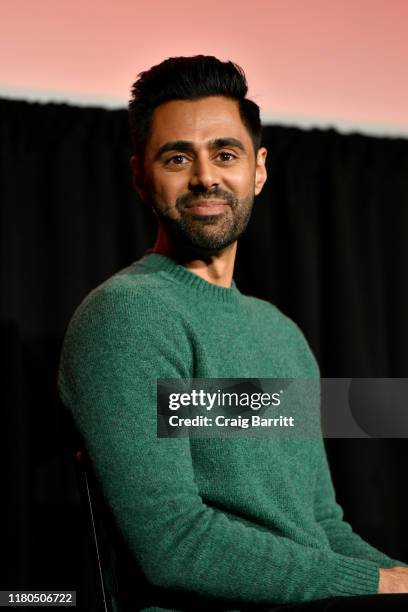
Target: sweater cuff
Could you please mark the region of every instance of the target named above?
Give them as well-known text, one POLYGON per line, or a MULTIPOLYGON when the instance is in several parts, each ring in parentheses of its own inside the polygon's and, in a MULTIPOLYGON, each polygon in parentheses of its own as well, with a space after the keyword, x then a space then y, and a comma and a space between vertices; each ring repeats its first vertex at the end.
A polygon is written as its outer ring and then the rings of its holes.
POLYGON ((379 578, 379 564, 371 561, 364 560, 346 557, 338 555, 333 583, 334 596, 368 595, 378 593, 379 578))
POLYGON ((408 567, 408 564, 399 560, 389 558, 389 563, 387 566, 388 568, 399 567, 408 567))

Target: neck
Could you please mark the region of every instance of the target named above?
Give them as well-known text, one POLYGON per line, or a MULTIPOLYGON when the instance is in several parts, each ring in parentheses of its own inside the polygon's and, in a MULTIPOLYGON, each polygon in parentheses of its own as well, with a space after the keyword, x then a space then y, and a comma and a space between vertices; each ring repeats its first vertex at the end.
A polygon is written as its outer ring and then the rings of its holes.
POLYGON ((232 283, 233 273, 237 247, 237 241, 217 253, 207 254, 199 254, 195 252, 188 252, 175 246, 168 237, 166 233, 160 227, 155 245, 152 250, 156 253, 167 256, 208 282, 223 287, 230 288, 232 283))

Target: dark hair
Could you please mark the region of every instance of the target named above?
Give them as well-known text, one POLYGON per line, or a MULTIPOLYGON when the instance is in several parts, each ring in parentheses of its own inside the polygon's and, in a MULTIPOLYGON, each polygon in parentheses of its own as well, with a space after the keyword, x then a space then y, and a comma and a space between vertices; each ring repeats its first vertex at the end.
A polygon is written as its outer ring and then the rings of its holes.
POLYGON ((153 112, 156 107, 165 102, 173 100, 194 100, 209 96, 224 96, 238 101, 239 105, 240 116, 252 139, 255 151, 259 149, 261 141, 261 133, 260 110, 257 104, 245 97, 248 90, 246 79, 243 69, 231 61, 223 62, 212 56, 197 55, 190 57, 171 57, 154 66, 147 71, 141 72, 132 87, 129 105, 129 118, 132 146, 134 153, 142 157, 147 143, 153 112))

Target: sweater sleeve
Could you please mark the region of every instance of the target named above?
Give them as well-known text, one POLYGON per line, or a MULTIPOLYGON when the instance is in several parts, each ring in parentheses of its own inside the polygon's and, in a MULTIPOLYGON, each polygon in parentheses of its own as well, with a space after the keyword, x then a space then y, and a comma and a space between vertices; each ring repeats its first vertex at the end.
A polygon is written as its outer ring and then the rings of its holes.
POLYGON ((339 504, 335 501, 335 494, 323 441, 321 439, 321 456, 320 469, 317 476, 315 511, 316 519, 325 531, 331 547, 333 551, 352 558, 369 560, 376 563, 380 567, 385 568, 389 568, 397 566, 405 566, 405 563, 392 559, 369 544, 354 532, 350 524, 343 520, 343 511, 339 504))
POLYGON ((188 330, 183 328, 184 323, 155 298, 111 288, 97 291, 76 313, 67 331, 62 354, 59 377, 59 389, 63 402, 70 409, 83 436, 107 501, 132 552, 148 580, 156 586, 232 601, 264 603, 304 601, 340 595, 371 594, 377 592, 379 563, 366 558, 353 558, 340 552, 306 547, 254 524, 238 521, 220 510, 204 503, 195 481, 189 442, 188 438, 164 439, 156 436, 156 379, 189 377, 192 357, 188 330))

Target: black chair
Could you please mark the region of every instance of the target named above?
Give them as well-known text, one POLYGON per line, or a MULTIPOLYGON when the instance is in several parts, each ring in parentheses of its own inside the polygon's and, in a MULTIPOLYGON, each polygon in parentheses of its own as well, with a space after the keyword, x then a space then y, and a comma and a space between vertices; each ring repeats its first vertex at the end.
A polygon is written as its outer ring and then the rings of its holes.
POLYGON ((60 450, 74 468, 79 496, 84 513, 86 533, 88 534, 89 547, 96 586, 95 590, 96 608, 97 612, 136 612, 152 605, 158 605, 166 600, 166 593, 158 596, 155 590, 147 581, 125 541, 104 496, 92 463, 86 451, 86 447, 71 414, 58 397, 57 402, 58 428, 60 435, 60 450))
POLYGON ((106 572, 106 537, 103 533, 99 515, 100 509, 98 506, 97 496, 95 490, 94 478, 88 457, 84 449, 78 449, 74 455, 74 462, 78 488, 87 519, 88 531, 90 538, 91 550, 97 585, 97 598, 98 612, 114 612, 114 608, 112 602, 112 595, 107 585, 106 572))
POLYGON ((90 461, 87 455, 83 441, 68 410, 64 406, 59 398, 57 398, 57 414, 60 445, 60 452, 69 463, 69 469, 74 469, 76 483, 84 519, 85 531, 88 537, 88 548, 91 559, 95 586, 93 596, 97 612, 116 612, 112 599, 116 588, 113 563, 114 554, 109 542, 105 524, 106 519, 105 514, 106 505, 102 495, 90 461))

